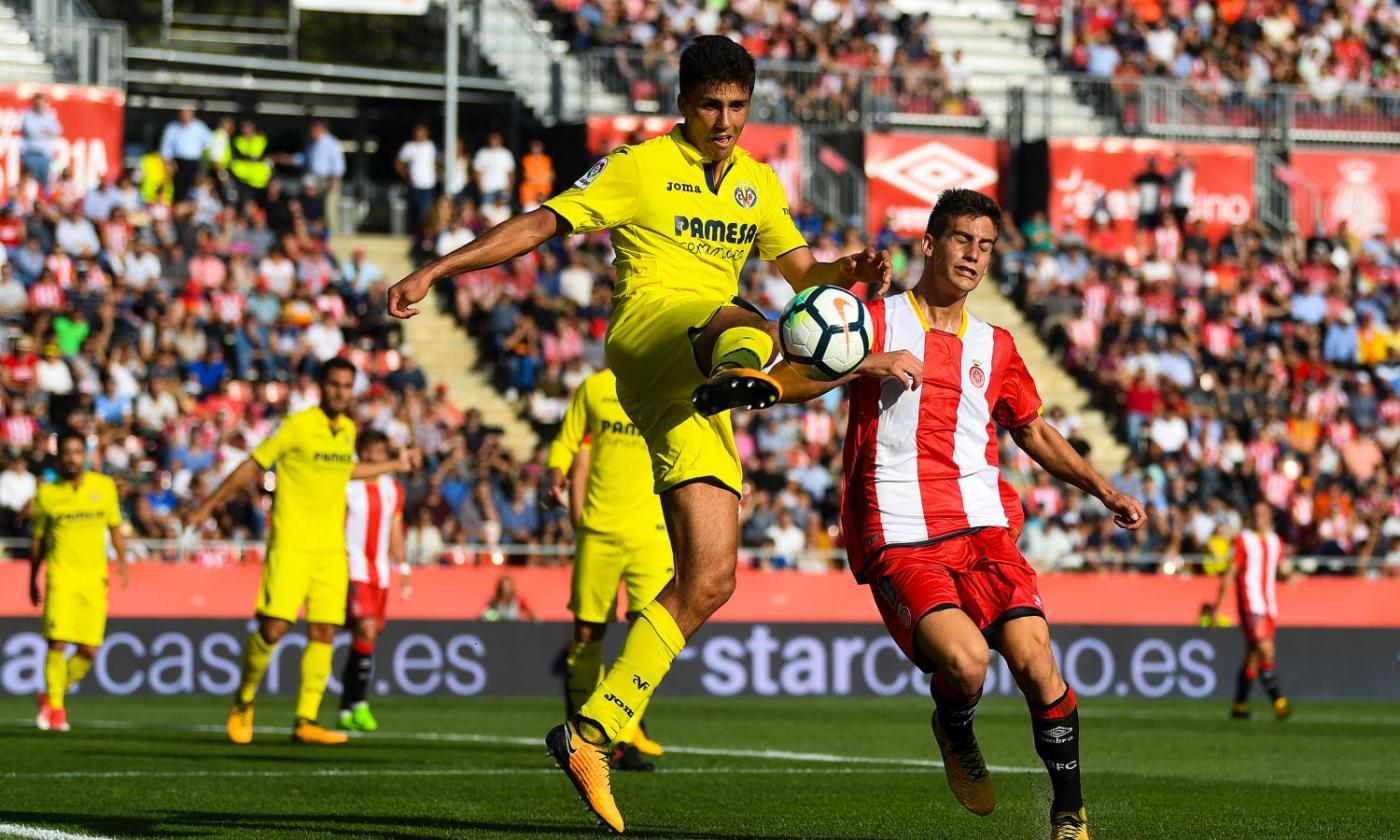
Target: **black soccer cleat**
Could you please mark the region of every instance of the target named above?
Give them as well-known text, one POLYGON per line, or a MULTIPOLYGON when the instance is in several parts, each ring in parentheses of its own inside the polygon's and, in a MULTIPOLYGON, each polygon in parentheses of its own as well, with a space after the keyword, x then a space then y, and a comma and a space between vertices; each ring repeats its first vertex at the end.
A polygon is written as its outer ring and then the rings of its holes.
POLYGON ((1236 703, 1231 706, 1230 718, 1234 720, 1250 720, 1252 717, 1252 713, 1247 703, 1236 703))
POLYGON ((622 743, 615 746, 610 757, 610 766, 612 770, 622 772, 651 772, 655 770, 655 764, 643 758, 637 748, 629 743, 622 743))
POLYGON ((707 418, 732 409, 743 408, 754 410, 766 409, 777 403, 782 398, 782 388, 776 379, 760 371, 744 368, 731 368, 719 372, 696 388, 691 399, 697 413, 707 418))

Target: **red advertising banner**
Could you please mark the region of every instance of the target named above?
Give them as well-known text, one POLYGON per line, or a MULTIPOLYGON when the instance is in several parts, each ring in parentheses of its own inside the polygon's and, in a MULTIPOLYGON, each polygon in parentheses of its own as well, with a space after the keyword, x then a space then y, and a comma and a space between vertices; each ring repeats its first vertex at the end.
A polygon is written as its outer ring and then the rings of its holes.
MULTIPOLYGON (((745 127, 739 144, 759 161, 767 163, 773 168, 784 188, 790 204, 794 206, 800 201, 802 156, 800 130, 791 126, 750 123, 745 127)), ((676 117, 590 116, 587 121, 587 142, 590 153, 596 157, 602 157, 619 146, 639 143, 668 132, 680 119, 676 117)))
POLYGON ((929 214, 940 193, 954 186, 974 190, 999 199, 999 142, 989 138, 888 133, 870 135, 866 138, 865 167, 867 179, 867 215, 868 233, 873 239, 888 219, 895 233, 905 237, 919 237, 925 232, 929 214))
POLYGON ((56 177, 71 165, 75 182, 84 190, 90 189, 121 170, 124 123, 124 93, 118 89, 85 86, 36 84, 0 85, 0 191, 6 195, 19 182, 21 141, 20 130, 21 117, 35 94, 47 94, 62 127, 62 137, 55 150, 52 177, 56 177))
POLYGON ((1392 233, 1400 228, 1400 154, 1375 153, 1356 150, 1301 150, 1290 153, 1289 177, 1285 176, 1291 188, 1294 218, 1304 236, 1312 235, 1319 220, 1323 227, 1322 234, 1332 234, 1344 220, 1350 233, 1365 238, 1377 232, 1392 233))
POLYGON ((1051 185, 1049 204, 1050 225, 1057 231, 1070 221, 1082 232, 1101 195, 1121 234, 1130 242, 1138 213, 1138 196, 1133 180, 1147 168, 1148 158, 1156 158, 1158 171, 1167 176, 1171 172, 1173 155, 1180 152, 1195 168, 1194 207, 1190 218, 1204 221, 1207 235, 1213 238, 1223 235, 1233 225, 1247 223, 1254 213, 1254 148, 1241 144, 1200 144, 1117 138, 1084 138, 1049 141, 1051 185))
MULTIPOLYGON (((1038 585, 1051 622, 1082 625, 1194 626, 1202 604, 1214 600, 1218 578, 1105 573, 1040 575, 1038 585)), ((250 618, 260 582, 260 564, 254 562, 214 569, 197 564, 138 563, 132 566, 130 586, 124 589, 114 582, 109 595, 109 612, 113 618, 250 618)), ((557 566, 500 568, 489 565, 423 568, 413 571, 413 596, 402 602, 396 580, 388 608, 391 619, 460 620, 480 618, 502 574, 510 574, 527 605, 541 620, 569 621, 570 568, 557 566)), ((879 616, 868 588, 857 585, 849 574, 739 569, 736 594, 714 617, 717 622, 879 623, 879 616)), ((1278 584, 1280 627, 1400 627, 1400 578, 1379 579, 1318 576, 1278 584)), ((30 617, 38 624, 41 611, 28 603, 28 562, 0 560, 0 617, 30 617)), ((1234 617, 1233 597, 1226 610, 1234 617)))

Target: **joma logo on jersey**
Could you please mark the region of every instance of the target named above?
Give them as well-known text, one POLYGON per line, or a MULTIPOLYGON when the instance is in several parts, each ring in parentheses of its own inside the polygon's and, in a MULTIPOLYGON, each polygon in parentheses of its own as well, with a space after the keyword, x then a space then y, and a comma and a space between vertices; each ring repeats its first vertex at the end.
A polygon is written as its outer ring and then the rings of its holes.
POLYGON ((696 194, 700 194, 702 191, 700 187, 696 185, 671 181, 666 183, 666 192, 682 192, 696 194))
POLYGON ((628 716, 630 718, 634 716, 634 711, 621 700, 610 692, 605 694, 604 699, 613 703, 623 710, 628 716))
POLYGON ((343 453, 332 453, 318 452, 314 454, 313 459, 318 462, 337 463, 343 464, 350 463, 354 463, 354 458, 352 455, 343 453))
POLYGON ((677 237, 686 236, 721 243, 738 245, 751 243, 755 241, 758 229, 756 225, 702 219, 675 215, 675 233, 677 237))

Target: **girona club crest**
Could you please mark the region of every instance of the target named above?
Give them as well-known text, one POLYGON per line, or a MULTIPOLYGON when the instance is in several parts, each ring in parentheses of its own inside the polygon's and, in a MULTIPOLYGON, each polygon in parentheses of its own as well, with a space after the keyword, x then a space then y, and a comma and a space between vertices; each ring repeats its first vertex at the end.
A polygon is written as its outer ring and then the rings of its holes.
POLYGON ((986 377, 980 361, 974 361, 968 373, 968 379, 973 386, 979 389, 984 388, 986 383, 986 377))
POLYGON ((1328 194, 1325 214, 1330 228, 1334 229, 1344 220, 1353 234, 1367 238, 1378 231, 1387 230, 1389 210, 1386 193, 1375 181, 1377 167, 1375 163, 1364 159, 1348 158, 1337 164, 1343 179, 1336 184, 1328 194))

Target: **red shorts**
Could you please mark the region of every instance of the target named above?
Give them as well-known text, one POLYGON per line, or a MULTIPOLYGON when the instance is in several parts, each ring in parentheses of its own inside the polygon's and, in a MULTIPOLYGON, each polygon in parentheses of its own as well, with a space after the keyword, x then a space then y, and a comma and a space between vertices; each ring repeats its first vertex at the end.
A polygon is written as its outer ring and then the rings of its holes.
POLYGON ((1247 612, 1242 606, 1240 610, 1241 626, 1247 641, 1252 646, 1262 641, 1274 639, 1276 630, 1275 620, 1272 616, 1265 614, 1255 614, 1247 612))
POLYGON ((929 674, 934 666, 919 652, 915 639, 916 628, 924 616, 939 609, 957 608, 966 613, 984 634, 991 635, 1008 619, 1044 614, 1035 571, 1020 554, 1008 528, 987 527, 969 534, 951 537, 929 545, 888 547, 880 553, 865 574, 887 629, 908 659, 929 674))
POLYGON ((349 585, 347 604, 347 625, 358 623, 362 619, 375 619, 377 631, 383 631, 385 623, 388 589, 361 582, 351 581, 349 585))

